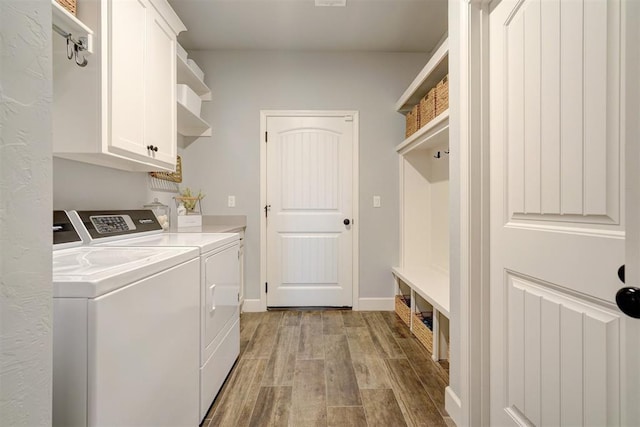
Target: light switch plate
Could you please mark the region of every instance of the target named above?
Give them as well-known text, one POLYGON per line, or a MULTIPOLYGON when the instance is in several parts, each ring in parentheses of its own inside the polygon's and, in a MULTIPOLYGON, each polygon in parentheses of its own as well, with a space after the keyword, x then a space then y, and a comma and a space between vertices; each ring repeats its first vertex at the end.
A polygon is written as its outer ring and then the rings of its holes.
POLYGON ((373 207, 376 208, 380 208, 381 206, 381 197, 379 196, 373 196, 373 207))
POLYGON ((228 198, 228 207, 232 208, 235 207, 236 203, 235 196, 231 195, 229 195, 228 198))

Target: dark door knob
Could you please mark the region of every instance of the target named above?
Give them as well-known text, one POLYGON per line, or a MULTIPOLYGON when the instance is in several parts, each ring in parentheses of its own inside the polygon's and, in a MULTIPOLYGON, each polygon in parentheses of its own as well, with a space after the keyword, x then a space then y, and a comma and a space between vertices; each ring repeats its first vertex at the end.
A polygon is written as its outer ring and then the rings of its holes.
POLYGON ((158 151, 158 147, 156 146, 154 146, 153 149, 154 152, 157 152, 158 151))
POLYGON ((343 223, 348 226, 350 224, 350 220, 348 219, 344 219, 343 223))
POLYGON ((616 295, 616 302, 620 310, 627 315, 631 317, 640 319, 640 288, 634 287, 624 287, 619 290, 616 295))

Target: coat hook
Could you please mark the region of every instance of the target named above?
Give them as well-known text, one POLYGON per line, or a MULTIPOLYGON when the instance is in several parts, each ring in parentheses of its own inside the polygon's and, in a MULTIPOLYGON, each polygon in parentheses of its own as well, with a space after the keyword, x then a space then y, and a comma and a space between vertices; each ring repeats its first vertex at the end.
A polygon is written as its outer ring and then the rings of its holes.
POLYGON ((441 152, 439 151, 437 151, 436 155, 433 156, 434 158, 439 159, 441 158, 441 152))
POLYGON ((446 150, 448 151, 444 151, 444 153, 448 155, 450 152, 451 151, 446 150))
POLYGON ((87 60, 85 56, 81 61, 78 59, 79 55, 79 51, 87 50, 88 42, 87 37, 80 37, 78 40, 74 39, 72 34, 67 32, 53 23, 52 27, 55 32, 59 34, 66 39, 67 49, 66 55, 69 60, 73 59, 75 55, 75 61, 78 66, 83 67, 87 66, 87 60))
POLYGON ((76 44, 74 45, 75 55, 75 61, 77 65, 81 67, 85 67, 86 66, 88 62, 86 58, 87 57, 83 57, 82 59, 82 62, 78 62, 78 54, 79 50, 83 50, 83 48, 81 45, 80 47, 76 44))
POLYGON ((67 59, 71 60, 72 59, 74 55, 74 51, 76 47, 75 42, 74 44, 72 38, 71 34, 66 35, 67 47, 67 59))

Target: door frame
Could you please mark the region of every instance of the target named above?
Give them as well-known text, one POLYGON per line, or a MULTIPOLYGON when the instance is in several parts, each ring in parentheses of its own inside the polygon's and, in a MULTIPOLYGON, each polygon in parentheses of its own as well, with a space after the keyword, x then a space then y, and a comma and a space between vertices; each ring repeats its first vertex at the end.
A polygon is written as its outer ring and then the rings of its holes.
POLYGON ((459 218, 452 212, 451 257, 451 342, 450 383, 445 392, 445 408, 457 425, 474 426, 489 425, 490 415, 489 347, 490 343, 490 283, 489 232, 490 228, 489 191, 489 78, 489 11, 501 0, 456 0, 449 3, 450 89, 450 142, 452 153, 458 153, 452 164, 452 207, 459 209, 459 218))
POLYGON ((259 306, 256 311, 267 311, 267 298, 265 286, 267 279, 267 225, 266 218, 262 211, 263 207, 267 204, 267 142, 265 138, 267 129, 267 118, 272 117, 339 117, 352 116, 353 126, 352 194, 352 226, 351 230, 353 242, 352 247, 352 310, 358 310, 359 304, 359 112, 355 110, 260 110, 260 117, 260 286, 260 295, 259 306))
MULTIPOLYGON (((489 151, 490 147, 489 122, 489 19, 491 11, 502 0, 455 0, 449 2, 450 90, 451 150, 460 152, 452 174, 458 182, 458 192, 451 195, 459 202, 460 213, 457 237, 452 227, 452 246, 459 245, 459 252, 452 248, 452 263, 456 255, 460 260, 456 271, 452 268, 451 315, 457 317, 457 322, 452 320, 452 342, 456 333, 458 341, 452 344, 450 371, 450 384, 445 393, 445 407, 457 425, 472 426, 490 425, 489 346, 490 288, 489 228, 490 224, 489 195, 489 151)), ((638 34, 638 28, 628 25, 632 11, 637 14, 639 9, 635 2, 627 2, 627 16, 622 22, 638 34)), ((637 61, 638 55, 630 55, 635 47, 626 46, 628 61, 637 61)), ((635 178, 635 167, 626 167, 627 180, 635 178)), ((627 100, 628 108, 637 110, 637 99, 627 100)), ((636 256, 640 250, 627 244, 626 252, 633 251, 636 256)), ((626 223, 627 233, 638 232, 626 223)), ((636 159, 627 156, 627 165, 636 159)))

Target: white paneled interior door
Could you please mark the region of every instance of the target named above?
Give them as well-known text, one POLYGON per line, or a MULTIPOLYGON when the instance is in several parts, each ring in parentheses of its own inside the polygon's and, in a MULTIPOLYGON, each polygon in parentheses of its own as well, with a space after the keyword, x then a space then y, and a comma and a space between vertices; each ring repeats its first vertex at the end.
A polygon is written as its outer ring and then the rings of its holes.
POLYGON ((490 25, 491 261, 491 425, 580 426, 639 425, 638 364, 639 321, 626 316, 615 305, 616 291, 623 286, 616 272, 625 262, 625 229, 630 218, 625 218, 625 204, 638 199, 638 183, 625 183, 625 142, 637 144, 625 130, 625 96, 637 96, 637 92, 627 95, 625 78, 638 79, 638 66, 626 62, 625 45, 638 46, 625 25, 627 3, 617 0, 503 0, 491 8, 490 25))
POLYGON ((272 307, 331 306, 352 306, 352 224, 346 225, 345 221, 353 222, 352 174, 354 126, 353 116, 343 116, 266 117, 267 139, 267 205, 266 213, 267 257, 267 306, 272 307))

